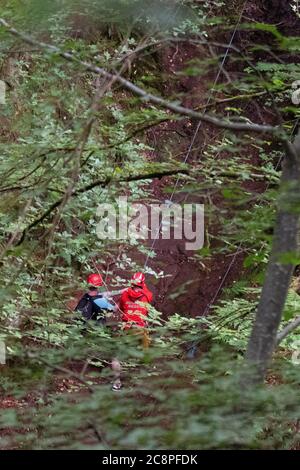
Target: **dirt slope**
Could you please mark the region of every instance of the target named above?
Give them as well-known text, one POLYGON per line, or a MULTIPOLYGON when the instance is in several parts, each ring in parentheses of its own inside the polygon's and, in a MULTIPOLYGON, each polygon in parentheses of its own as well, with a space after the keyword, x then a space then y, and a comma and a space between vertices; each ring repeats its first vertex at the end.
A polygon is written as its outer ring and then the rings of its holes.
MULTIPOLYGON (((163 279, 156 284, 150 282, 156 298, 155 306, 167 315, 177 312, 187 315, 196 316, 209 313, 210 304, 219 290, 218 299, 222 292, 222 288, 230 286, 234 280, 241 279, 243 275, 243 254, 238 254, 232 264, 232 255, 216 255, 202 263, 192 260, 193 253, 185 251, 184 242, 176 240, 167 241, 158 239, 154 246, 157 256, 149 261, 149 266, 163 269, 169 277, 163 279), (186 293, 179 294, 186 285, 186 293), (220 284, 224 282, 220 290, 220 284)), ((245 5, 244 18, 260 22, 275 23, 281 32, 287 35, 294 35, 300 32, 300 22, 287 5, 286 1, 262 1, 253 3, 249 1, 245 5)), ((168 140, 174 140, 176 152, 181 153, 179 160, 183 162, 198 124, 199 123, 188 120, 160 125, 150 131, 148 137, 149 145, 155 143, 155 150, 154 154, 159 161, 159 151, 168 140)), ((184 104, 195 108, 206 103, 208 92, 206 84, 214 81, 214 77, 208 76, 206 82, 196 77, 177 78, 177 82, 166 85, 166 96, 170 93, 186 93, 184 104)), ((161 55, 161 67, 166 73, 171 75, 183 69, 188 61, 206 52, 189 44, 184 44, 179 47, 171 47, 161 55)), ((193 148, 188 158, 188 162, 201 161, 204 157, 202 152, 206 145, 220 135, 220 131, 206 124, 202 124, 197 134, 193 148)), ((276 123, 276 117, 263 107, 263 103, 247 102, 246 107, 244 102, 236 102, 236 106, 243 107, 246 115, 254 121, 272 124, 276 123)), ((241 48, 247 48, 247 43, 254 40, 269 41, 270 37, 264 33, 253 33, 250 38, 247 33, 238 31, 234 39, 234 44, 241 48)), ((170 183, 167 179, 152 182, 153 195, 162 202, 169 196, 164 193, 164 188, 170 183)), ((255 194, 265 191, 266 186, 265 182, 253 182, 243 185, 246 190, 255 194)), ((259 166, 261 162, 257 151, 252 148, 245 152, 245 160, 254 165, 259 166)), ((232 78, 237 74, 236 64, 231 63, 229 55, 225 68, 232 78)), ((186 202, 198 202, 203 203, 203 195, 200 193, 187 198, 186 202)), ((217 194, 213 199, 213 203, 221 208, 223 199, 217 194)), ((179 202, 185 197, 183 193, 174 195, 174 202, 179 202)), ((218 235, 218 228, 207 226, 208 231, 214 235, 218 235)), ((282 54, 281 60, 290 61, 289 57, 282 54)), ((222 36, 224 42, 229 42, 231 32, 227 38, 222 36)), ((220 155, 219 158, 226 158, 226 155, 220 155)), ((224 80, 222 73, 219 80, 224 80)))

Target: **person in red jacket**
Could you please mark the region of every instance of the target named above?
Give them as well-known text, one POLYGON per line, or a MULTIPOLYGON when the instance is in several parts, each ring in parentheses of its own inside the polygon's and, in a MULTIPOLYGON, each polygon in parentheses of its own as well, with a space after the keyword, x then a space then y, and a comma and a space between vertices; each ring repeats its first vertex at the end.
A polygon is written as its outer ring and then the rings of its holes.
POLYGON ((145 275, 140 272, 133 274, 131 282, 131 286, 123 292, 119 303, 119 307, 122 313, 122 320, 124 323, 124 329, 128 329, 132 327, 137 327, 144 328, 147 326, 147 322, 146 318, 148 314, 147 304, 151 304, 153 297, 152 292, 147 287, 145 283, 145 275))
MULTIPOLYGON (((134 274, 131 280, 131 286, 122 293, 119 303, 119 308, 122 315, 121 319, 122 319, 124 329, 128 330, 135 327, 137 333, 141 335, 143 347, 145 348, 149 347, 150 341, 146 328, 147 328, 147 319, 148 311, 147 304, 151 303, 153 298, 153 294, 147 287, 145 283, 145 275, 140 272, 134 274)), ((112 368, 114 372, 115 378, 112 388, 113 391, 119 391, 122 387, 121 378, 121 365, 118 359, 114 358, 112 362, 112 368)))

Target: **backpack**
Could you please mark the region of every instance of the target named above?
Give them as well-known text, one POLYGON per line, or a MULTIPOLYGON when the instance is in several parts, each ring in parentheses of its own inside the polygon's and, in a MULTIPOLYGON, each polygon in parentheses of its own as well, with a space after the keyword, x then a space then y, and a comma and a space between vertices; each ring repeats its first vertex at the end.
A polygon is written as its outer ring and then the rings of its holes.
POLYGON ((105 310, 96 305, 94 301, 95 300, 103 297, 102 295, 90 296, 87 292, 80 300, 78 304, 75 309, 75 311, 80 312, 85 320, 94 320, 100 323, 105 323, 105 310))

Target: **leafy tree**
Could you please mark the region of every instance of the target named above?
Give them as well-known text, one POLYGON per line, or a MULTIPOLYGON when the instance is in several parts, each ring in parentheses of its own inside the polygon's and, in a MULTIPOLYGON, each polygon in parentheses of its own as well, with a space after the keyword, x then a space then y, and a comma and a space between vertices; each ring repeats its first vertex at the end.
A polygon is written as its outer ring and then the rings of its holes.
MULTIPOLYGON (((18 2, 3 2, 1 17, 1 78, 8 88, 5 106, 1 105, 1 273, 1 340, 7 344, 8 364, 0 379, 4 395, 13 397, 15 408, 3 410, 1 424, 5 431, 1 448, 198 448, 289 448, 295 439, 290 423, 298 417, 299 409, 294 392, 299 385, 297 366, 276 353, 272 371, 276 376, 276 387, 261 387, 265 375, 270 382, 269 363, 277 343, 279 326, 284 313, 283 331, 297 315, 297 293, 294 308, 289 310, 289 284, 298 261, 297 248, 299 209, 299 146, 297 132, 298 108, 290 103, 289 89, 300 73, 294 55, 299 47, 298 37, 285 37, 275 26, 254 22, 246 25, 228 16, 228 7, 243 8, 242 2, 154 1, 147 9, 140 0, 110 1, 18 2), (152 348, 143 352, 134 336, 89 325, 85 331, 68 304, 86 271, 105 268, 108 275, 116 274, 116 286, 127 283, 119 273, 139 267, 141 257, 153 253, 145 246, 138 247, 134 239, 121 243, 96 238, 96 208, 100 202, 113 202, 117 196, 130 193, 130 201, 149 200, 154 196, 147 184, 154 178, 181 176, 184 194, 201 196, 210 203, 209 224, 221 228, 208 235, 205 248, 194 256, 205 269, 213 256, 229 256, 243 250, 245 275, 241 286, 232 285, 210 319, 176 315, 164 319, 158 311, 151 311, 152 348), (175 141, 166 142, 156 163, 147 157, 153 150, 146 138, 146 131, 166 123, 202 123, 200 149, 192 149, 192 161, 180 164, 175 141), (195 77, 205 82, 209 100, 195 109, 185 104, 192 97, 174 86, 181 77, 191 80, 195 77), (170 49, 175 56, 182 46, 193 48, 193 59, 173 75, 158 69, 158 60, 170 49), (116 399, 109 390, 110 360, 116 354, 123 360, 129 388, 116 399), (243 51, 226 37, 237 29, 251 34, 253 39, 243 51), (240 385, 241 358, 257 311, 245 358, 250 370, 241 378, 254 386, 243 390, 240 385), (197 342, 202 355, 195 361, 186 360, 186 349, 197 342), (229 65, 218 65, 229 52, 229 65), (264 106, 271 118, 260 117, 264 106), (215 72, 222 79, 209 83, 215 72), (257 165, 248 155, 255 151, 257 165), (222 134, 208 136, 218 128, 222 134)), ((293 334, 282 342, 283 352, 291 356, 293 334)), ((159 267, 146 270, 157 279, 164 275, 159 267)))

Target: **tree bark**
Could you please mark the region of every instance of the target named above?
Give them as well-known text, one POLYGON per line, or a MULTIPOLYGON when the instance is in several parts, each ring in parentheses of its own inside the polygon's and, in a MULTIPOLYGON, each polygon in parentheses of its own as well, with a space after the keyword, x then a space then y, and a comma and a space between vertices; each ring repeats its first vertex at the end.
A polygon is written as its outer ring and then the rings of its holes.
POLYGON ((279 205, 274 232, 273 244, 255 320, 249 341, 246 356, 246 383, 261 383, 264 379, 266 371, 276 345, 277 334, 285 303, 294 267, 293 263, 283 259, 285 255, 297 252, 299 219, 300 185, 300 131, 292 144, 287 142, 286 155, 284 162, 280 187, 279 205))

